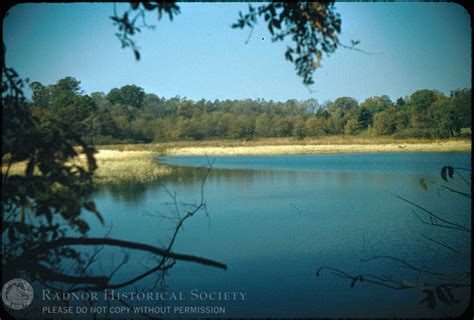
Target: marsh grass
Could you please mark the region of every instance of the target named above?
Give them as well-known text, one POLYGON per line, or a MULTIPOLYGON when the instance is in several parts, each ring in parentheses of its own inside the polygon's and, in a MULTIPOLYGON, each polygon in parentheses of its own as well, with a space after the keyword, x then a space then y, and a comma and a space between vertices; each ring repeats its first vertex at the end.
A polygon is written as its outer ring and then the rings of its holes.
MULTIPOLYGON (((110 184, 130 182, 143 182, 155 180, 164 175, 171 173, 171 169, 166 166, 156 164, 157 153, 150 151, 130 151, 108 150, 99 150, 95 156, 98 167, 94 175, 95 182, 99 184, 110 184)), ((26 162, 19 162, 12 165, 9 171, 11 175, 17 174, 21 175, 25 173, 26 162)), ((75 163, 85 165, 85 158, 81 157, 75 163)), ((2 171, 7 168, 2 164, 2 171)), ((34 174, 38 174, 37 169, 34 174)))
POLYGON ((171 148, 167 150, 167 154, 176 156, 195 155, 222 156, 231 155, 273 155, 296 154, 319 154, 342 153, 356 153, 379 152, 451 152, 460 151, 471 152, 471 143, 460 141, 446 141, 448 142, 428 143, 397 143, 375 144, 325 144, 285 145, 261 146, 239 146, 231 147, 227 146, 205 147, 181 147, 171 148))
POLYGON ((112 183, 135 182, 143 182, 155 180, 164 175, 171 173, 171 169, 169 167, 162 165, 158 165, 156 161, 157 153, 150 151, 130 151, 108 150, 99 150, 96 157, 98 168, 95 174, 96 183, 112 183))
MULTIPOLYGON (((442 145, 450 148, 454 145, 463 146, 471 145, 471 140, 466 138, 462 139, 453 138, 448 140, 436 139, 402 138, 382 137, 343 136, 324 136, 319 138, 307 138, 303 139, 287 138, 269 138, 250 140, 222 139, 215 140, 193 141, 178 141, 144 144, 127 144, 105 145, 98 146, 97 148, 103 150, 138 151, 149 151, 156 152, 157 156, 170 155, 174 155, 176 150, 183 148, 193 148, 216 147, 222 148, 227 147, 249 147, 288 146, 329 146, 337 152, 341 149, 347 149, 338 147, 342 145, 363 146, 398 145, 418 145, 418 148, 433 149, 426 145, 442 145)), ((371 152, 372 149, 366 147, 367 152, 371 152)), ((465 147, 461 149, 456 151, 465 151, 465 147)))
POLYGON ((267 155, 290 154, 315 154, 338 153, 385 152, 440 152, 471 151, 471 139, 452 139, 446 140, 424 139, 399 139, 388 137, 326 136, 319 138, 304 139, 280 138, 273 138, 254 140, 223 140, 189 141, 170 142, 151 144, 145 144, 104 146, 100 148, 111 149, 119 147, 125 150, 151 150, 160 155, 180 156, 197 155, 223 156, 228 155, 267 155))

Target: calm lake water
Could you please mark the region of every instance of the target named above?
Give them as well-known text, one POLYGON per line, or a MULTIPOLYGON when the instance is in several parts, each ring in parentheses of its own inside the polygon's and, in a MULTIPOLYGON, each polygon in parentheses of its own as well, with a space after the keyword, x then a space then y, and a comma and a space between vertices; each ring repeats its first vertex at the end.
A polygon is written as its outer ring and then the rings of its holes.
MULTIPOLYGON (((470 268, 469 255, 471 243, 469 233, 434 227, 421 223, 413 212, 414 207, 400 200, 396 195, 402 196, 454 222, 470 227, 471 200, 429 185, 429 191, 424 191, 418 182, 421 178, 443 184, 439 171, 444 165, 471 168, 471 153, 394 153, 384 154, 310 155, 225 157, 164 157, 157 161, 174 166, 174 174, 165 178, 164 183, 170 192, 175 192, 180 203, 199 203, 200 185, 208 161, 214 161, 214 166, 205 184, 205 198, 209 213, 200 212, 186 222, 175 243, 174 251, 215 259, 228 265, 228 271, 180 261, 170 270, 166 278, 167 292, 184 292, 186 301, 156 303, 137 302, 133 305, 224 306, 226 314, 207 314, 199 316, 242 317, 345 317, 422 317, 454 315, 464 311, 470 299, 468 290, 453 291, 462 301, 455 309, 438 303, 435 311, 419 303, 425 296, 419 289, 395 290, 368 283, 358 283, 351 289, 351 281, 323 270, 316 278, 316 270, 323 266, 338 268, 352 275, 367 273, 409 281, 432 280, 389 260, 360 261, 368 257, 388 255, 402 259, 414 265, 444 272, 467 272, 470 268), (191 291, 198 292, 244 292, 245 301, 191 301, 191 291), (440 241, 456 249, 456 253, 430 241, 426 237, 440 241)), ((99 226, 91 216, 89 220, 93 226, 91 236, 108 234, 112 237, 158 245, 167 243, 173 227, 172 221, 159 217, 173 215, 170 198, 159 182, 102 187, 95 195, 95 201, 107 222, 106 227, 99 226)), ((113 278, 118 281, 145 270, 144 266, 153 264, 141 255, 132 255, 130 262, 113 278)), ((453 188, 469 192, 469 187, 456 175, 447 185, 453 188)), ((115 252, 114 260, 103 260, 104 270, 120 261, 120 252, 115 252)), ((139 290, 151 286, 155 279, 151 276, 135 287, 139 290)), ((470 172, 459 171, 469 177, 470 172)))

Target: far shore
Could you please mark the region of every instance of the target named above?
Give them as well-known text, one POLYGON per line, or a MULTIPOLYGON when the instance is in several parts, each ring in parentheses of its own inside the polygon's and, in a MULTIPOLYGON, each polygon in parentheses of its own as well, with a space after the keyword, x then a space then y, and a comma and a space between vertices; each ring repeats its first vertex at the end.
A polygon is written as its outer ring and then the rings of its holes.
POLYGON ((98 152, 97 156, 99 167, 97 174, 99 182, 105 183, 116 182, 152 180, 171 173, 173 169, 169 166, 157 163, 155 159, 160 156, 239 156, 262 155, 318 154, 404 152, 471 152, 471 140, 404 140, 400 141, 380 138, 368 139, 343 139, 337 140, 332 139, 298 141, 290 139, 267 139, 259 141, 244 141, 228 140, 206 141, 184 141, 171 143, 153 144, 139 144, 119 145, 97 146, 98 152))
POLYGON ((250 155, 276 155, 299 154, 325 154, 348 153, 404 152, 471 152, 471 141, 447 141, 445 142, 421 143, 400 143, 378 144, 324 144, 286 145, 271 145, 249 146, 207 146, 185 147, 173 147, 165 150, 165 155, 174 156, 227 156, 250 155))
POLYGON ((468 138, 434 139, 421 139, 411 138, 399 139, 388 137, 333 136, 326 136, 318 138, 309 138, 300 140, 291 138, 270 138, 250 140, 225 139, 219 140, 187 141, 177 141, 141 144, 124 144, 102 145, 95 146, 99 150, 128 151, 148 151, 160 156, 184 156, 211 155, 215 156, 256 155, 301 154, 353 153, 388 152, 471 152, 472 139, 468 138))

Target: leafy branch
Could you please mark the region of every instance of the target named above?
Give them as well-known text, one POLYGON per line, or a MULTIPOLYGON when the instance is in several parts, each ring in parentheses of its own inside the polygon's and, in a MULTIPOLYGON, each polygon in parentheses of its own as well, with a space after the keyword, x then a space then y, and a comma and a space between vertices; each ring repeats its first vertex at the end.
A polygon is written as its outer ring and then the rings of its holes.
POLYGON ((174 1, 168 2, 151 2, 145 1, 143 2, 131 2, 128 10, 124 11, 121 15, 117 13, 116 5, 114 5, 113 15, 109 17, 113 21, 113 25, 117 27, 119 32, 115 33, 115 35, 121 43, 123 49, 129 47, 133 50, 136 61, 140 60, 140 52, 138 46, 133 38, 136 34, 141 32, 142 28, 150 29, 152 30, 156 27, 153 25, 149 25, 146 20, 146 12, 151 11, 157 11, 157 19, 160 20, 163 15, 166 13, 172 22, 174 16, 180 13, 180 8, 174 1), (142 21, 142 25, 136 26, 139 19, 142 21))
POLYGON ((246 27, 253 29, 260 17, 262 16, 272 37, 273 42, 283 41, 289 37, 294 45, 287 46, 285 54, 285 59, 295 64, 295 68, 298 75, 303 78, 303 83, 308 86, 314 83, 312 75, 315 70, 321 66, 321 61, 323 53, 330 54, 334 52, 340 43, 338 36, 341 30, 341 20, 339 14, 334 12, 334 2, 321 2, 323 3, 302 1, 303 2, 274 2, 260 6, 256 8, 249 4, 248 12, 244 15, 240 11, 238 21, 231 26, 234 28, 238 28, 242 29, 246 27))

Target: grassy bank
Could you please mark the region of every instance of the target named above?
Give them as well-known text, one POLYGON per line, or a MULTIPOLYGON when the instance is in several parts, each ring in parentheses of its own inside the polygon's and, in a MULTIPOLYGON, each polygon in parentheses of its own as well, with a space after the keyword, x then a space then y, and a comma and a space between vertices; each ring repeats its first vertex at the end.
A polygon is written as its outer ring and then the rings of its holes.
POLYGON ((193 155, 212 155, 216 156, 235 155, 266 155, 289 154, 313 154, 336 153, 385 152, 438 152, 471 151, 471 140, 465 139, 436 140, 420 139, 399 139, 380 137, 363 138, 357 137, 324 137, 319 139, 309 139, 299 140, 287 138, 276 138, 246 141, 238 140, 185 141, 151 144, 139 144, 117 145, 99 146, 98 149, 109 150, 136 151, 145 151, 154 152, 158 155, 178 155, 182 156, 193 155))
MULTIPOLYGON (((171 169, 168 166, 158 165, 155 160, 158 153, 150 151, 130 151, 108 150, 99 150, 95 157, 97 162, 98 168, 95 173, 95 179, 96 183, 103 184, 131 182, 143 182, 155 180, 161 176, 171 173, 171 169)), ((25 162, 13 164, 10 169, 10 174, 24 174, 26 166, 25 162)), ((85 159, 79 159, 79 161, 85 163, 85 159)), ((2 171, 4 167, 2 164, 2 171)))
POLYGON ((156 152, 148 151, 130 151, 108 150, 99 150, 96 157, 98 168, 95 174, 97 183, 118 183, 134 181, 138 181, 142 182, 154 180, 161 176, 171 173, 171 169, 167 166, 159 165, 155 162, 157 156, 156 152))
POLYGON ((446 141, 448 142, 428 143, 399 143, 377 144, 323 144, 285 145, 239 146, 181 147, 169 148, 165 154, 178 156, 195 155, 222 156, 231 155, 272 155, 295 154, 319 154, 342 153, 356 153, 379 152, 440 152, 471 151, 471 143, 460 141, 446 141))

